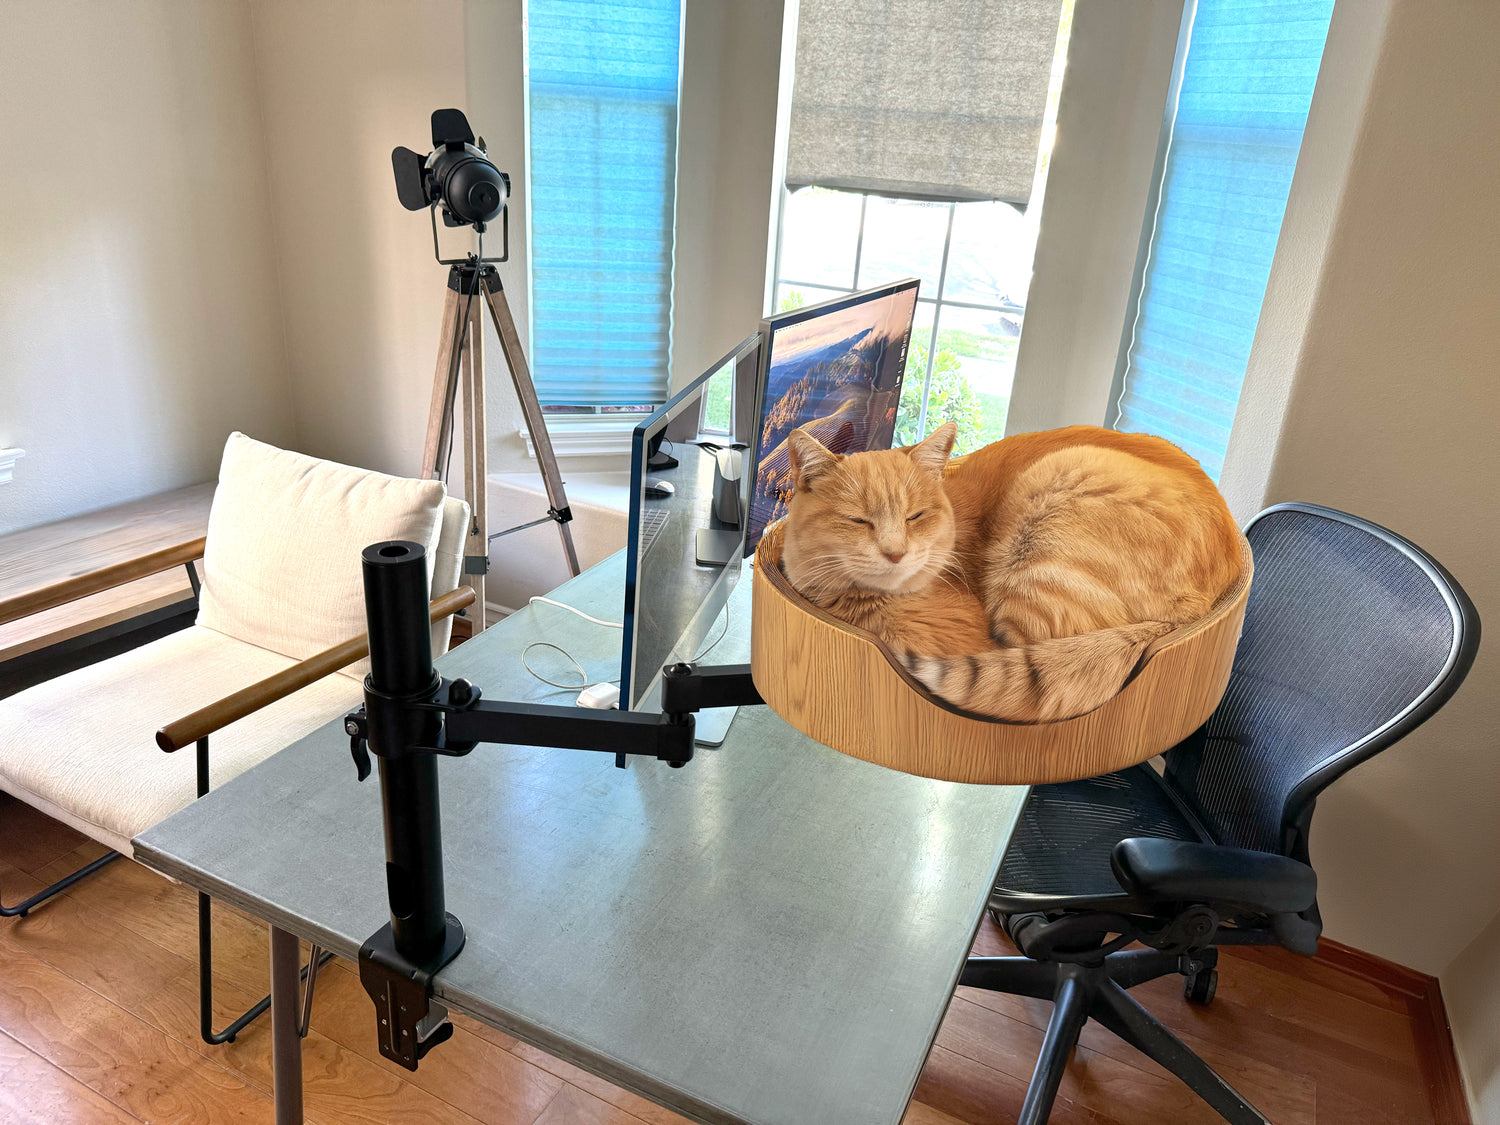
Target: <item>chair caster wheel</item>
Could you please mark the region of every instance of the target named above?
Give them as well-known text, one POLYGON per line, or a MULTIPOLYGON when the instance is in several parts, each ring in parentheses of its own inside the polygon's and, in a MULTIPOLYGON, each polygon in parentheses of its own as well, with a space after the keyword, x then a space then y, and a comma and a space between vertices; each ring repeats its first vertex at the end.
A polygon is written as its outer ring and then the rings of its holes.
POLYGON ((1217 968, 1205 968, 1190 970, 1185 975, 1183 993, 1186 1000, 1190 1003, 1202 1006, 1208 1005, 1213 999, 1216 992, 1218 977, 1217 968))

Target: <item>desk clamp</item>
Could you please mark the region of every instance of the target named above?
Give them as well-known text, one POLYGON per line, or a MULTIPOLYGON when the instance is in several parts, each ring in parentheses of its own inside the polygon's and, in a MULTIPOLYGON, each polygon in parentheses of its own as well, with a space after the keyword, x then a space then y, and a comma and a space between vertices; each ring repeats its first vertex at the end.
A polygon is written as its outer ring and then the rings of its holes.
POLYGON ((363 559, 371 670, 365 681, 365 704, 344 718, 359 781, 371 773, 370 754, 379 760, 390 921, 361 945, 360 980, 375 1003, 381 1055, 413 1071, 427 1051, 453 1035, 445 1007, 433 1000, 433 976, 459 954, 465 941, 462 923, 445 909, 436 758, 469 754, 479 742, 610 752, 622 768, 628 755, 649 756, 678 769, 694 758, 695 711, 705 707, 761 703, 746 665, 701 669, 678 663, 663 670, 663 713, 588 711, 574 707, 482 700, 480 690, 465 679, 442 679, 432 667, 427 610, 425 548, 412 542, 388 542, 365 548, 363 559))

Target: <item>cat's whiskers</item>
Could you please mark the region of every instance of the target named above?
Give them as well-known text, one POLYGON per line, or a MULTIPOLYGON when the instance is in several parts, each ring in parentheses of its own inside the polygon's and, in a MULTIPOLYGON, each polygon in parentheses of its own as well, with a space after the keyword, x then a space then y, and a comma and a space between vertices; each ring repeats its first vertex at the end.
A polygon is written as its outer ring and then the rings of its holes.
POLYGON ((854 585, 843 556, 839 555, 818 556, 816 560, 809 560, 799 569, 800 573, 798 587, 805 592, 815 591, 820 594, 835 592, 840 589, 846 589, 854 585))

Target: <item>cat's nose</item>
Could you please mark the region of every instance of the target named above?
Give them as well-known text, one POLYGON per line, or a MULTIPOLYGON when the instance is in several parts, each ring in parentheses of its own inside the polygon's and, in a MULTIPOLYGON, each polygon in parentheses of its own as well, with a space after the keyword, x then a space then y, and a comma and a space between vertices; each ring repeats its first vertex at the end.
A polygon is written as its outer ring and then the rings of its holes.
POLYGON ((905 551, 883 551, 884 556, 893 563, 899 563, 904 557, 905 551))

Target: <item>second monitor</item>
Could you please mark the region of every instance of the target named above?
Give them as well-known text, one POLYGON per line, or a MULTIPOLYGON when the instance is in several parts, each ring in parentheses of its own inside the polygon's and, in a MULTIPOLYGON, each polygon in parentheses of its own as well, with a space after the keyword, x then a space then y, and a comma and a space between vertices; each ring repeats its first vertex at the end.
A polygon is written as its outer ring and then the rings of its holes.
MULTIPOLYGON (((759 337, 751 336, 636 427, 633 437, 629 533, 626 562, 625 627, 621 674, 621 707, 630 710, 654 709, 662 665, 696 659, 730 624, 719 627, 721 613, 740 577, 749 482, 741 452, 758 415, 752 399, 758 367, 759 337)), ((705 713, 699 721, 699 741, 716 742, 713 718, 705 713)))

